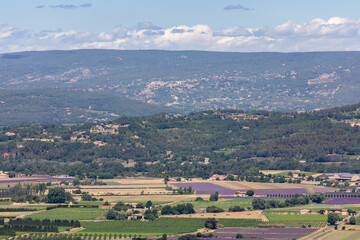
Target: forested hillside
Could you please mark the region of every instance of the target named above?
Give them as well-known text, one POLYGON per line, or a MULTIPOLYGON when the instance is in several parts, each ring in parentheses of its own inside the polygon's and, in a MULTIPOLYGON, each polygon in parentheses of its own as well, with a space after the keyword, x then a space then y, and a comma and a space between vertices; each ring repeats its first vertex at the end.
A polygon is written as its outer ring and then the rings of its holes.
POLYGON ((236 53, 189 51, 128 51, 106 50, 77 50, 75 51, 57 51, 27 52, 0 54, 0 115, 5 116, 0 119, 0 126, 28 123, 77 123, 90 122, 100 119, 113 119, 118 116, 135 116, 141 113, 158 113, 162 111, 182 114, 212 109, 230 109, 288 111, 304 111, 327 108, 360 102, 360 87, 359 83, 360 67, 360 52, 323 52, 301 53, 236 53), (90 97, 78 100, 77 94, 90 97), (84 111, 90 107, 94 114, 84 111), (110 106, 106 102, 118 103, 110 106), (144 111, 145 107, 150 111, 144 111))
POLYGON ((261 169, 299 169, 307 171, 332 172, 360 172, 360 104, 325 110, 302 113, 287 113, 260 111, 244 112, 240 110, 214 111, 207 111, 184 115, 160 114, 144 117, 122 117, 112 121, 91 124, 71 125, 33 125, 1 128, 0 134, 1 170, 23 172, 27 169, 34 173, 58 174, 63 173, 74 175, 105 178, 122 175, 142 174, 152 176, 162 176, 207 177, 214 173, 232 173, 237 174, 253 167, 261 169))
POLYGON ((161 112, 171 112, 172 108, 159 106, 125 98, 121 96, 109 93, 93 92, 86 91, 79 89, 75 90, 65 89, 30 89, 28 90, 10 90, 0 91, 0 126, 28 124, 41 124, 45 123, 49 124, 78 123, 99 121, 103 121, 116 118, 120 116, 141 116, 150 115, 161 112))

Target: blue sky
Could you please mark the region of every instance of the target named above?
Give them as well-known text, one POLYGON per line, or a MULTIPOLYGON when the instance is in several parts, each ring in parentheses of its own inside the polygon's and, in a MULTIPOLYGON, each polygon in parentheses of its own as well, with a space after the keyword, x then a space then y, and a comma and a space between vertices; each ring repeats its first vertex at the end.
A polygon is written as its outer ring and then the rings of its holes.
POLYGON ((132 49, 204 50, 219 51, 279 51, 283 52, 304 51, 359 50, 360 22, 360 1, 356 0, 335 1, 330 0, 214 0, 56 0, 0 0, 0 52, 7 52, 29 50, 96 48, 132 49))

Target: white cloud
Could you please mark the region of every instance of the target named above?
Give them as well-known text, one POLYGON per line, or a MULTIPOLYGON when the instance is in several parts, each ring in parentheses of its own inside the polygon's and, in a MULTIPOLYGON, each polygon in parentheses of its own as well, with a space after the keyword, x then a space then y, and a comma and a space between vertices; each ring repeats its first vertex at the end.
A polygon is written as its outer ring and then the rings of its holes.
POLYGON ((35 33, 5 25, 0 25, 0 52, 6 52, 36 50, 61 49, 99 48, 114 49, 156 49, 179 50, 237 51, 251 52, 268 51, 290 52, 295 51, 328 51, 351 50, 360 50, 360 20, 336 17, 326 20, 318 18, 304 23, 295 23, 290 20, 273 28, 247 28, 240 26, 235 26, 217 31, 206 25, 201 24, 192 26, 183 25, 167 28, 160 28, 148 22, 140 23, 133 29, 122 26, 116 26, 111 31, 97 33, 89 32, 63 31, 59 29, 55 31, 44 31, 35 33))

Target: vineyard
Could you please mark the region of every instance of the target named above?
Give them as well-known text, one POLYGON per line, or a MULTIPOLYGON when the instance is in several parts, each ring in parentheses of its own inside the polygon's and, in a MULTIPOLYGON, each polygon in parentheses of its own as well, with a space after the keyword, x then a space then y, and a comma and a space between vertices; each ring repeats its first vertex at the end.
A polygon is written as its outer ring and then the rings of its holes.
POLYGON ((299 228, 303 227, 320 228, 325 227, 327 224, 327 215, 301 215, 277 214, 273 214, 265 213, 266 216, 271 224, 283 224, 285 227, 290 228, 299 228))
MULTIPOLYGON (((193 232, 199 229, 204 227, 205 219, 197 218, 184 220, 180 218, 160 218, 154 221, 141 222, 135 221, 111 221, 89 222, 82 222, 81 226, 86 228, 80 232, 85 233, 96 233, 100 234, 109 233, 135 234, 148 235, 160 235, 164 233, 171 234, 176 234, 189 232, 193 232)), ((261 221, 253 219, 218 219, 220 224, 221 224, 225 227, 257 227, 257 225, 262 223, 261 221)))

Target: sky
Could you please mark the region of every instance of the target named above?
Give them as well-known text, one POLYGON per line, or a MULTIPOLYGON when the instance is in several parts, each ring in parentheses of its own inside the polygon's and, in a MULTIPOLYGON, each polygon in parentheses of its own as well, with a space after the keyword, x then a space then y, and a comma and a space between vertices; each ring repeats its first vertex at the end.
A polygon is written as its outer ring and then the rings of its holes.
POLYGON ((236 52, 297 52, 320 51, 360 51, 360 0, 354 0, 248 0, 0 0, 0 53, 38 50, 97 49, 149 49, 182 50, 227 51, 236 52))

